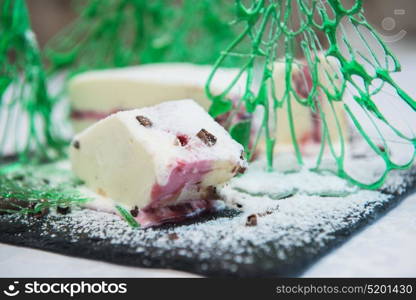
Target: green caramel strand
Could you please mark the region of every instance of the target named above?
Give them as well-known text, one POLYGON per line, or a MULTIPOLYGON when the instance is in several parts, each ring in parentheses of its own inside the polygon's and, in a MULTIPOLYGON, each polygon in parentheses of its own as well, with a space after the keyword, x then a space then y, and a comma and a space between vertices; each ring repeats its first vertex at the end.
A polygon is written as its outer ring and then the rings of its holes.
MULTIPOLYGON (((236 21, 242 28, 231 43, 221 54, 217 60, 206 84, 206 93, 212 101, 210 112, 214 118, 231 112, 242 104, 251 116, 260 111, 264 117, 253 144, 248 141, 247 130, 232 130, 231 133, 236 140, 245 142, 244 146, 249 149, 249 154, 253 155, 260 136, 264 136, 268 170, 272 170, 275 146, 276 118, 282 113, 286 114, 292 143, 298 164, 303 165, 304 159, 296 132, 298 124, 293 111, 293 105, 301 105, 309 108, 319 120, 321 131, 320 147, 315 166, 310 169, 317 171, 334 171, 323 166, 324 155, 327 151, 335 163, 337 175, 362 188, 376 189, 382 186, 390 171, 409 168, 415 160, 416 136, 407 134, 394 122, 385 116, 376 99, 387 88, 393 89, 396 98, 405 103, 407 109, 413 113, 416 109, 416 102, 391 78, 391 73, 400 71, 400 63, 371 25, 366 21, 361 0, 356 0, 348 5, 340 0, 255 0, 249 1, 235 0, 236 10, 236 21), (384 172, 374 182, 365 182, 354 177, 346 167, 347 155, 350 144, 342 130, 341 121, 334 108, 342 102, 346 116, 367 145, 385 164, 384 172), (393 161, 385 133, 378 124, 389 129, 401 142, 411 146, 411 156, 406 162, 398 163, 393 161), (238 66, 240 71, 224 90, 219 92, 213 88, 218 70, 228 64, 229 60, 239 58, 238 66), (309 70, 311 86, 307 96, 300 96, 292 82, 295 69, 305 67, 309 70), (361 117, 344 101, 347 93, 351 94, 355 103, 376 128, 376 138, 368 133, 361 117), (274 70, 275 61, 285 63, 285 88, 281 97, 277 96, 273 82, 280 79, 275 77, 274 70), (242 96, 237 106, 231 94, 233 90, 240 88, 243 81, 242 96), (334 129, 339 139, 339 145, 336 145, 330 129, 334 129), (322 97, 329 108, 329 112, 322 109, 322 97), (331 117, 336 125, 327 125, 331 117), (304 59, 302 64, 295 58, 299 56, 304 59), (345 31, 347 25, 351 28, 351 32, 345 31), (321 44, 323 36, 327 47, 321 44), (325 64, 329 68, 321 70, 325 64), (358 40, 360 47, 354 45, 358 40)), ((231 128, 239 128, 238 122, 231 128)), ((246 128, 248 122, 244 120, 246 128)))

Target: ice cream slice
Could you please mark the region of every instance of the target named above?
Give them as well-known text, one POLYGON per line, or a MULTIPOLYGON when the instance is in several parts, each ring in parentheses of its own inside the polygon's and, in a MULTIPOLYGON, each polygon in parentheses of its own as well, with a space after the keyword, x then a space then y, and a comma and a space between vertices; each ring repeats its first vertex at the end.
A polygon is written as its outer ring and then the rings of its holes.
MULTIPOLYGON (((166 101, 185 99, 193 99, 207 110, 211 103, 205 94, 205 84, 212 70, 212 66, 202 66, 185 63, 162 63, 158 64, 151 64, 132 67, 85 72, 75 77, 69 83, 68 90, 72 108, 71 117, 73 126, 76 132, 79 132, 97 121, 109 115, 118 111, 145 107, 159 104, 166 101)), ((223 91, 238 72, 238 69, 218 69, 213 85, 214 90, 223 91)), ((235 87, 229 96, 238 99, 242 88, 235 87)))
MULTIPOLYGON (((207 111, 211 103, 205 94, 205 84, 212 70, 212 66, 202 66, 184 63, 162 63, 144 65, 133 67, 85 72, 75 77, 69 82, 69 94, 72 110, 72 123, 76 133, 115 112, 155 105, 169 101, 189 98, 193 99, 207 111)), ((297 140, 303 152, 318 145, 321 140, 320 116, 312 111, 309 107, 298 104, 292 95, 290 102, 295 124, 294 128, 297 140)), ((233 102, 236 111, 216 117, 217 121, 227 129, 239 122, 246 121, 253 118, 250 143, 254 144, 263 116, 260 108, 254 117, 246 113, 244 104, 238 105, 245 88, 245 78, 243 75, 228 95, 233 102)), ((276 138, 277 142, 276 151, 293 151, 292 140, 287 113, 287 104, 278 110, 276 138)), ((311 76, 306 63, 299 60, 293 67, 292 85, 300 97, 307 97, 312 86, 311 76)), ((211 85, 213 94, 222 93, 235 78, 240 70, 223 68, 218 70, 211 85)), ((324 94, 320 94, 319 98, 325 114, 331 138, 335 142, 340 139, 334 119, 330 117, 334 115, 324 94)), ((285 76, 286 68, 285 63, 276 63, 274 68, 275 92, 278 98, 282 97, 286 88, 285 76)), ((321 83, 329 87, 328 81, 325 77, 325 72, 334 73, 330 62, 326 59, 322 59, 318 69, 321 83)), ((341 129, 346 132, 347 125, 341 102, 334 104, 335 113, 339 116, 341 129)), ((256 158, 264 154, 264 142, 259 144, 256 158)))
POLYGON ((200 105, 191 100, 170 101, 156 106, 116 113, 96 123, 75 137, 70 148, 70 158, 74 173, 85 182, 88 187, 104 198, 112 200, 130 210, 143 227, 173 221, 209 210, 212 204, 212 200, 216 198, 215 186, 225 182, 237 174, 244 171, 247 164, 243 157, 243 147, 232 139, 226 130, 211 118, 200 105))

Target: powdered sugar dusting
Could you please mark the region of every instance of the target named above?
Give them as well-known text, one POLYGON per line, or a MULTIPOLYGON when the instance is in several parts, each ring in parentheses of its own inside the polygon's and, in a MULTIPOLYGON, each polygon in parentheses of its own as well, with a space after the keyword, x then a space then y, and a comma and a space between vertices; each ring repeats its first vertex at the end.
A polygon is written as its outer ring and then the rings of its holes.
MULTIPOLYGON (((336 238, 336 232, 355 225, 364 217, 372 213, 375 207, 382 206, 391 197, 374 191, 360 191, 354 194, 341 198, 298 195, 279 201, 264 197, 266 207, 252 204, 249 209, 233 217, 224 217, 182 226, 167 228, 133 229, 115 215, 85 209, 81 210, 76 210, 68 216, 61 216, 49 215, 43 225, 44 234, 51 234, 68 239, 73 243, 77 243, 81 239, 92 239, 105 240, 114 245, 126 247, 135 253, 143 255, 143 266, 152 265, 152 261, 162 256, 169 257, 173 252, 176 256, 193 260, 200 263, 201 268, 199 272, 211 272, 219 267, 214 265, 210 261, 220 257, 222 262, 221 269, 228 273, 237 274, 242 265, 248 266, 256 261, 259 254, 267 261, 284 261, 290 258, 297 249, 302 248, 314 255, 317 250, 336 238), (248 215, 256 212, 260 214, 257 226, 249 227, 245 225, 248 215), (169 239, 170 233, 176 233, 179 239, 173 240, 169 239), (265 208, 270 210, 269 214, 264 214, 265 208)), ((258 199, 247 197, 246 204, 253 200, 257 203, 258 199)))
MULTIPOLYGON (((105 246, 106 251, 123 251, 136 258, 134 265, 191 270, 198 273, 210 275, 219 274, 254 276, 269 274, 291 274, 299 271, 298 267, 320 254, 332 245, 343 239, 378 212, 383 210, 394 197, 380 191, 360 190, 328 175, 309 174, 306 170, 286 176, 275 174, 271 176, 277 185, 270 181, 271 187, 261 186, 266 189, 259 195, 260 182, 244 183, 244 176, 238 178, 220 190, 221 195, 238 210, 223 209, 214 217, 196 220, 192 223, 160 228, 134 229, 116 215, 85 209, 73 210, 71 214, 63 216, 52 213, 41 220, 37 220, 15 215, 0 216, 0 222, 24 222, 28 228, 33 228, 34 223, 40 222, 42 234, 52 239, 68 240, 75 248, 78 243, 91 243, 91 248, 98 247, 96 251, 105 246), (296 187, 297 192, 279 200, 273 198, 276 187, 284 186, 285 181, 288 186, 296 187), (331 191, 341 190, 349 193, 341 197, 318 195, 323 191, 327 192, 331 186, 331 191), (247 217, 256 213, 257 219, 257 226, 246 226, 247 217), (306 177, 315 176, 320 183, 319 187, 306 177), (243 192, 235 187, 245 188, 255 195, 243 192), (175 239, 170 238, 174 233, 175 239)), ((397 172, 392 175, 384 190, 399 192, 408 188, 410 183, 406 178, 413 178, 414 174, 397 172)), ((270 175, 261 175, 259 170, 249 170, 247 176, 261 181, 270 175)))
POLYGON ((259 168, 250 168, 246 175, 234 179, 227 185, 234 189, 247 193, 254 196, 268 195, 272 199, 284 198, 297 193, 308 195, 333 196, 342 196, 357 192, 358 188, 349 184, 344 180, 333 175, 328 175, 320 174, 303 169, 298 172, 286 174, 278 172, 266 172, 259 168))

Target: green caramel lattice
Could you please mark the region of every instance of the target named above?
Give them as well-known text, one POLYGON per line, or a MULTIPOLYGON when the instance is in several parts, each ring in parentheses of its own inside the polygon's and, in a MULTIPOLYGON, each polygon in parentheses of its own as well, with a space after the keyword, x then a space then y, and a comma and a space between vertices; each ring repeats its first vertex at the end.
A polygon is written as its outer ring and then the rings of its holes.
MULTIPOLYGON (((416 141, 412 126, 400 123, 400 114, 406 112, 413 114, 416 109, 416 103, 393 79, 390 73, 400 71, 400 64, 375 30, 365 19, 361 0, 350 1, 332 0, 256 0, 248 1, 236 0, 237 24, 243 25, 243 29, 219 57, 206 86, 206 92, 213 101, 210 112, 215 118, 225 114, 231 116, 236 107, 245 106, 245 111, 253 117, 231 126, 231 133, 249 149, 249 155, 253 155, 263 136, 268 163, 268 169, 272 171, 276 142, 276 122, 282 113, 286 114, 293 148, 299 165, 304 165, 304 157, 296 130, 299 123, 292 109, 294 105, 309 107, 320 127, 320 142, 313 171, 331 171, 355 184, 365 188, 377 188, 382 186, 390 170, 407 168, 414 162, 416 141), (369 160, 379 160, 383 168, 376 180, 368 182, 356 176, 355 171, 348 168, 348 162, 354 149, 342 128, 342 117, 334 108, 340 104, 352 128, 362 139, 367 152, 372 154, 369 160), (227 65, 230 58, 238 60, 239 73, 222 92, 214 91, 213 85, 219 68, 227 65), (292 82, 294 74, 297 69, 308 70, 300 74, 308 89, 306 94, 299 93, 292 82), (249 132, 253 130, 255 115, 262 112, 262 120, 255 141, 249 144, 249 132), (231 93, 243 82, 244 87, 240 101, 237 105, 231 93), (274 68, 277 61, 285 64, 285 72, 277 78, 274 68), (399 161, 395 155, 398 144, 405 147, 404 161, 399 161), (278 95, 274 83, 277 79, 285 82, 284 90, 278 95), (386 95, 393 97, 390 104, 395 104, 389 109, 383 108, 382 103, 386 95), (332 168, 326 165, 327 156, 332 159, 332 168), (323 103, 330 108, 326 112, 322 109, 323 103), (396 112, 396 119, 392 118, 392 111, 396 112)), ((367 172, 375 171, 368 168, 367 172)))
POLYGON ((56 129, 52 124, 52 113, 54 102, 48 94, 45 72, 43 66, 39 49, 34 35, 31 29, 27 9, 24 0, 2 0, 0 7, 0 140, 0 160, 9 155, 18 155, 21 162, 34 161, 41 159, 55 157, 60 153, 62 144, 56 129))

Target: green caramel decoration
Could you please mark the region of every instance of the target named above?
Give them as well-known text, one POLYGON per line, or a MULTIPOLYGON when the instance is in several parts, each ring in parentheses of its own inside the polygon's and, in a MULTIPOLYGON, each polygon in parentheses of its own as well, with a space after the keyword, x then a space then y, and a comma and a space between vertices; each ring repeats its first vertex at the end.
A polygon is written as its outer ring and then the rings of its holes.
POLYGON ((416 109, 416 102, 391 78, 391 73, 400 71, 400 64, 375 30, 366 20, 361 0, 354 0, 351 5, 339 0, 253 0, 249 1, 235 0, 236 10, 236 24, 244 25, 241 31, 219 57, 207 82, 206 93, 212 101, 210 113, 215 117, 228 113, 242 104, 251 115, 261 110, 263 120, 254 143, 248 145, 245 131, 232 131, 234 138, 240 141, 246 141, 245 147, 250 147, 252 156, 259 141, 264 135, 268 170, 272 171, 276 142, 276 121, 281 113, 287 114, 288 126, 298 165, 304 165, 304 159, 296 132, 297 121, 292 109, 295 103, 309 108, 319 119, 322 136, 315 165, 311 170, 335 172, 339 176, 361 187, 373 189, 380 188, 391 170, 409 168, 415 159, 416 138, 414 134, 408 134, 397 125, 397 121, 391 120, 381 108, 377 99, 386 88, 392 89, 398 99, 413 113, 416 109), (366 143, 366 147, 385 162, 385 169, 375 181, 368 182, 355 178, 346 167, 349 147, 341 127, 341 121, 335 110, 335 106, 340 103, 354 128, 366 143), (235 66, 240 67, 240 72, 221 93, 216 93, 212 87, 219 68, 227 66, 230 58, 239 60, 235 66), (306 67, 310 73, 312 85, 306 98, 299 95, 292 83, 294 68, 306 67), (398 163, 394 161, 386 131, 393 133, 397 142, 409 145, 411 154, 405 162, 398 163), (277 97, 273 82, 280 79, 275 77, 274 66, 276 61, 285 63, 285 89, 282 97, 277 97), (343 100, 348 91, 352 95, 353 100, 363 114, 369 119, 375 129, 375 133, 370 134, 361 117, 343 100), (231 92, 242 80, 244 84, 242 96, 238 105, 233 102, 231 92), (336 135, 340 138, 336 146, 328 124, 328 118, 334 119, 336 135), (336 171, 324 166, 324 153, 328 153, 335 163, 336 171), (325 113, 319 100, 324 95, 331 111, 325 113), (318 36, 321 32, 328 47, 323 46, 318 36), (320 69, 324 63, 329 67, 324 70, 320 69), (296 59, 299 56, 303 58, 303 64, 296 59), (351 27, 351 32, 347 32, 346 26, 351 27), (361 47, 356 46, 357 41, 361 47))
POLYGON ((62 141, 56 126, 52 123, 52 112, 56 101, 50 97, 48 93, 45 70, 43 66, 40 52, 34 34, 31 29, 26 5, 23 0, 3 0, 0 6, 0 109, 0 162, 6 155, 18 155, 20 162, 37 161, 44 159, 58 157, 62 154, 62 141))

